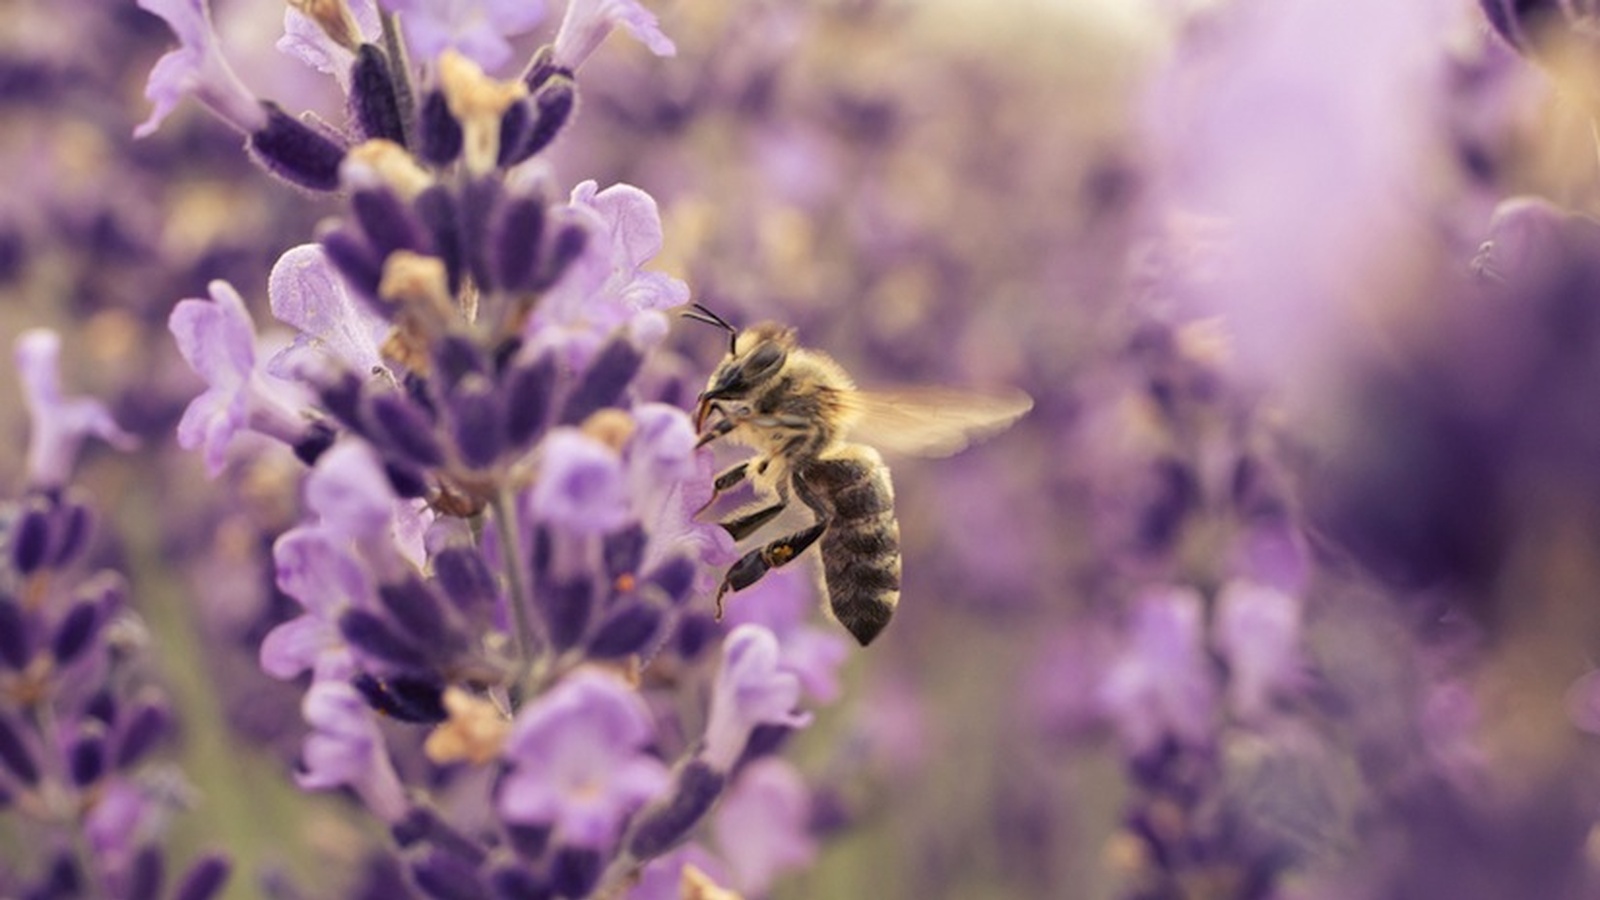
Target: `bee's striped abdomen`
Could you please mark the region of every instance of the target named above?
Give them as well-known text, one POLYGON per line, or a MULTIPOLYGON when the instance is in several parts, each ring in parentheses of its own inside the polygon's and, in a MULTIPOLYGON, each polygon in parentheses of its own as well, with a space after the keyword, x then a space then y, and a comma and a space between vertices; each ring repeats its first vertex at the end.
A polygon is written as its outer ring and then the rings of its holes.
POLYGON ((830 456, 805 462, 796 472, 797 495, 829 522, 820 541, 824 575, 833 615, 865 646, 886 626, 899 600, 901 568, 898 524, 893 511, 893 491, 888 469, 874 449, 859 445, 844 445, 830 456))

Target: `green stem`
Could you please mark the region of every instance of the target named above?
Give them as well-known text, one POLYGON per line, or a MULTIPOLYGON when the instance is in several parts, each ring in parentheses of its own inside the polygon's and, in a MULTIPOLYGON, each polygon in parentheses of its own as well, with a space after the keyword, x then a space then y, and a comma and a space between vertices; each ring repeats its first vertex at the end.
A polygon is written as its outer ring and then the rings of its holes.
POLYGON ((518 699, 524 701, 531 696, 539 679, 534 670, 534 658, 551 646, 542 621, 533 611, 528 576, 524 570, 525 554, 515 516, 515 503, 508 490, 502 489, 495 495, 492 508, 508 585, 508 602, 513 618, 513 644, 518 666, 517 679, 518 699))

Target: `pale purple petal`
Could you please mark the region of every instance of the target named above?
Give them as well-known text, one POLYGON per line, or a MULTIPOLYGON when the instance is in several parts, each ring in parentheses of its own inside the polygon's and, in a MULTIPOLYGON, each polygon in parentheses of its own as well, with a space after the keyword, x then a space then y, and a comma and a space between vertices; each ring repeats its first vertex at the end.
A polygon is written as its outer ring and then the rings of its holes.
POLYGON ((573 428, 552 430, 543 443, 539 479, 529 496, 529 511, 537 518, 577 533, 598 534, 614 530, 629 521, 631 503, 620 457, 608 447, 573 428))
POLYGON ((1132 610, 1132 623, 1127 643, 1100 686, 1099 699, 1130 753, 1139 754, 1153 750, 1166 735, 1187 743, 1202 744, 1208 739, 1216 711, 1216 685, 1205 647, 1201 623, 1202 598, 1192 588, 1174 587, 1154 591, 1139 599, 1132 610))
POLYGON ((544 19, 545 5, 537 0, 502 0, 496 3, 485 0, 384 0, 384 6, 400 14, 408 45, 417 59, 431 61, 446 49, 453 49, 476 62, 487 71, 499 69, 510 59, 512 49, 507 39, 530 30, 544 19))
POLYGON ((392 766, 373 712, 357 690, 344 682, 318 681, 311 686, 302 704, 302 714, 313 730, 306 740, 302 754, 303 769, 295 775, 297 783, 305 789, 323 790, 346 786, 354 789, 373 812, 387 822, 397 821, 408 809, 403 788, 392 766))
POLYGON ((351 606, 363 606, 375 593, 370 577, 348 550, 335 543, 343 537, 336 532, 320 526, 294 528, 280 536, 273 546, 276 584, 284 593, 300 602, 308 612, 331 620, 351 606))
POLYGON ((153 68, 146 87, 146 95, 153 103, 152 115, 134 131, 137 137, 144 137, 154 132, 184 96, 192 94, 225 121, 247 133, 256 131, 266 123, 266 117, 261 105, 228 66, 210 21, 209 12, 203 0, 137 0, 140 7, 164 19, 179 39, 181 46, 162 57, 153 68))
POLYGON ((60 339, 55 332, 34 328, 19 336, 15 346, 15 361, 31 423, 27 463, 28 481, 35 487, 50 488, 63 486, 69 477, 83 439, 92 434, 120 449, 129 450, 137 445, 136 439, 118 426, 104 406, 92 398, 63 396, 59 373, 60 339))
POLYGON ((273 317, 299 330, 293 344, 276 354, 268 363, 267 372, 285 378, 322 370, 328 361, 364 376, 383 365, 380 349, 390 325, 368 307, 350 296, 341 277, 334 271, 320 245, 310 244, 293 248, 282 255, 269 275, 269 299, 273 317))
POLYGON ((337 445, 322 456, 306 483, 306 503, 310 510, 320 516, 323 524, 336 533, 356 540, 381 539, 392 535, 391 524, 398 498, 384 473, 381 463, 370 447, 360 443, 346 442, 337 445))
POLYGON ((681 900, 683 872, 685 866, 691 865, 705 874, 718 884, 728 884, 729 880, 725 874, 726 865, 699 844, 690 843, 653 860, 644 867, 637 883, 626 895, 626 900, 681 900))
POLYGON ((343 643, 336 629, 330 621, 317 615, 305 614, 275 626, 263 639, 258 655, 261 669, 273 678, 288 680, 315 668, 321 657, 342 647, 343 643))
POLYGON ((705 761, 719 771, 728 772, 744 750, 756 725, 769 724, 798 728, 809 724, 811 715, 794 711, 802 692, 799 677, 779 668, 780 651, 777 639, 769 630, 756 625, 742 625, 732 630, 724 641, 722 663, 715 680, 703 754, 705 761))
POLYGON ((771 573, 743 592, 730 604, 725 618, 730 628, 748 624, 766 628, 778 639, 780 651, 779 666, 797 675, 807 696, 824 703, 833 701, 839 694, 838 670, 850 653, 850 646, 835 627, 824 629, 807 624, 808 613, 816 607, 816 586, 811 574, 791 566, 771 573))
POLYGON ((807 866, 817 855, 816 841, 808 831, 811 797, 805 782, 791 764, 775 756, 755 761, 742 769, 737 781, 719 805, 711 825, 717 846, 734 871, 733 885, 747 896, 764 896, 780 874, 807 866))
MULTIPOLYGON (((351 66, 354 62, 354 54, 330 38, 325 31, 310 18, 290 5, 285 11, 284 34, 276 44, 277 50, 296 58, 315 70, 333 75, 344 91, 348 92, 351 66)), ((380 32, 377 10, 372 0, 352 0, 350 7, 362 37, 369 41, 376 39, 380 32)))
POLYGON ((658 56, 673 56, 676 51, 674 44, 660 31, 656 17, 637 0, 570 0, 554 44, 554 61, 556 65, 575 71, 589 58, 616 26, 621 26, 658 56))
POLYGON ((1229 664, 1229 692, 1234 711, 1244 719, 1253 719, 1268 711, 1275 697, 1296 688, 1303 680, 1300 646, 1300 605, 1296 599, 1275 588, 1248 582, 1232 581, 1219 592, 1212 639, 1229 664))

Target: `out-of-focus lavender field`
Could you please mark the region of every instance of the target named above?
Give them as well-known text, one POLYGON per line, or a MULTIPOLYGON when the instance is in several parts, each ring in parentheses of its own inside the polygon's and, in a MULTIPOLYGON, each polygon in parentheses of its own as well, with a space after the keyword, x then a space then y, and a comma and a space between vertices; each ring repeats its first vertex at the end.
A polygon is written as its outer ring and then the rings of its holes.
POLYGON ((37 898, 1086 898, 1587 898, 1600 891, 1600 98, 1600 13, 1568 0, 1013 0, 119 0, 23 3, 0 12, 0 336, 16 357, 0 396, 0 897, 37 898), (719 418, 809 428, 702 398, 730 336, 681 315, 694 302, 739 328, 776 320, 871 390, 931 386, 1032 396, 1021 420, 948 459, 886 454, 899 526, 900 601, 885 631, 864 648, 827 615, 817 549, 791 563, 750 552, 809 523, 805 488, 775 524, 737 541, 716 523, 756 500, 748 486, 713 504, 713 479, 745 454, 714 433, 719 418), (725 572, 755 565, 765 577, 720 599, 725 572))

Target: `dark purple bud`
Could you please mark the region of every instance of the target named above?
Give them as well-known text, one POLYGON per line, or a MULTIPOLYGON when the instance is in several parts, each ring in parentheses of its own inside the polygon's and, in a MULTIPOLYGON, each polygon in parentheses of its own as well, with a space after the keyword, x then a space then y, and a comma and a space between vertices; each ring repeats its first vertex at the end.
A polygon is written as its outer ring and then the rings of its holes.
POLYGON ((90 600, 77 600, 59 625, 52 642, 52 653, 59 665, 64 666, 76 660, 88 646, 98 632, 101 619, 97 603, 90 600))
POLYGON ((644 579, 645 583, 659 589, 673 605, 679 605, 687 598, 693 586, 697 568, 694 562, 686 556, 674 555, 658 564, 644 579))
POLYGON ((499 219, 490 237, 499 284, 507 291, 516 292, 532 288, 539 261, 546 217, 546 207, 544 199, 538 196, 515 196, 507 200, 502 206, 499 219))
POLYGON ((44 565, 49 554, 51 525, 51 512, 40 504, 30 504, 13 525, 11 535, 11 548, 13 564, 18 572, 25 576, 32 574, 44 565))
POLYGON ((490 369, 489 361, 476 341, 466 335, 448 334, 435 340, 432 347, 433 369, 434 376, 444 394, 448 395, 455 390, 461 379, 470 374, 488 375, 490 369))
POLYGON ((552 537, 548 528, 542 525, 536 525, 533 530, 532 539, 532 550, 530 560, 535 579, 542 582, 549 570, 553 549, 552 537))
POLYGON ((497 900, 550 900, 554 895, 553 890, 546 882, 522 866, 508 864, 497 867, 491 871, 489 878, 491 887, 497 900))
POLYGON ((556 896, 568 898, 581 898, 590 896, 596 886, 602 873, 603 862, 598 851, 579 847, 564 846, 557 849, 550 870, 551 887, 556 896))
POLYGON ((120 735, 115 760, 115 767, 119 769, 127 768, 143 757, 169 729, 172 717, 166 706, 154 701, 145 701, 127 717, 126 724, 120 735))
POLYGON ((813 791, 807 815, 806 831, 813 836, 824 837, 839 835, 857 822, 858 818, 843 794, 834 787, 819 788, 813 791))
POLYGON ((332 446, 337 436, 335 429, 325 422, 317 421, 310 424, 305 433, 294 445, 293 452, 302 463, 308 466, 313 466, 324 452, 332 446))
POLYGON ((500 396, 489 381, 481 376, 472 376, 464 380, 450 400, 450 415, 454 440, 461 460, 472 468, 487 468, 497 459, 504 448, 504 418, 501 413, 500 396))
POLYGON ((396 900, 400 898, 412 898, 416 896, 398 860, 387 854, 369 853, 366 859, 359 884, 350 896, 352 900, 396 900))
POLYGON ((365 379, 353 372, 342 372, 337 376, 317 386, 319 398, 323 407, 345 426, 361 436, 365 436, 366 428, 360 417, 361 401, 365 379))
POLYGON ((528 447, 545 427, 557 378, 555 360, 547 354, 532 362, 519 365, 511 371, 506 381, 506 437, 512 448, 528 447))
POLYGON ((535 92, 553 76, 559 74, 570 78, 573 74, 571 70, 554 64, 554 50, 552 45, 544 45, 536 50, 522 74, 522 78, 530 93, 535 92))
POLYGON ((648 536, 640 525, 634 524, 604 536, 603 556, 606 573, 611 578, 626 574, 636 573, 640 565, 648 536))
POLYGON ((709 615, 690 613, 680 618, 674 638, 674 643, 678 654, 686 660, 694 660, 712 645, 721 632, 720 625, 709 615))
POLYGON ((551 638, 557 649, 564 650, 576 645, 587 628, 590 618, 593 599, 593 582, 581 577, 570 581, 547 585, 540 593, 544 601, 550 628, 551 638))
POLYGON ((531 123, 525 130, 516 149, 502 165, 513 165, 531 157, 547 147, 571 119, 577 104, 577 83, 569 76, 557 74, 551 78, 523 105, 532 105, 531 123))
POLYGON ((338 187, 340 165, 347 150, 313 127, 290 116, 274 103, 263 101, 268 123, 249 137, 248 148, 261 164, 275 175, 293 184, 315 191, 332 191, 338 187))
POLYGON ((536 114, 531 98, 525 98, 509 105, 502 116, 500 124, 500 142, 497 158, 497 165, 503 168, 511 166, 518 158, 517 153, 526 137, 536 114))
POLYGON ((435 89, 427 92, 423 98, 419 114, 419 154, 422 159, 435 166, 442 167, 452 162, 460 155, 463 145, 463 134, 459 124, 450 111, 442 91, 435 89))
POLYGON ((451 547, 438 551, 431 560, 434 575, 439 585, 458 608, 465 612, 484 608, 492 604, 497 592, 496 582, 487 564, 476 550, 468 547, 451 547))
POLYGON ((385 618, 366 610, 350 608, 339 619, 340 632, 350 644, 373 658, 411 669, 425 669, 427 660, 424 651, 398 633, 385 618))
POLYGON ((417 806, 411 808, 403 819, 392 827, 392 834, 400 847, 410 847, 422 842, 430 843, 439 850, 452 855, 474 867, 482 864, 487 856, 486 850, 476 842, 461 834, 431 810, 425 807, 417 806))
POLYGON ((345 228, 334 228, 321 235, 319 241, 330 262, 343 277, 351 289, 374 309, 387 315, 386 305, 379 298, 378 290, 382 276, 382 259, 362 237, 345 228))
POLYGON ((404 145, 404 131, 400 105, 387 59, 381 49, 370 43, 364 43, 358 49, 352 69, 349 100, 355 120, 367 139, 385 139, 404 145))
POLYGON ((559 420, 561 424, 578 424, 600 409, 618 405, 631 381, 638 372, 643 361, 643 354, 624 336, 620 334, 611 339, 601 350, 564 402, 559 420))
POLYGON ((19 780, 27 785, 32 786, 38 784, 40 772, 15 725, 8 716, 0 715, 0 762, 19 780))
POLYGON ((385 609, 408 636, 423 645, 447 654, 460 651, 466 641, 450 627, 439 599, 428 585, 420 579, 412 577, 398 583, 384 584, 378 588, 379 598, 385 609))
POLYGON ((542 826, 507 823, 505 829, 510 845, 514 852, 524 859, 537 860, 543 857, 549 846, 552 829, 548 826, 542 826))
POLYGON ((83 706, 82 713, 85 717, 98 721, 108 727, 115 725, 118 711, 118 705, 114 693, 108 688, 100 688, 83 706))
POLYGON ((680 768, 674 781, 672 792, 665 801, 651 806, 641 813, 628 839, 628 849, 637 859, 646 860, 659 856, 686 838, 691 830, 711 807, 721 793, 726 783, 726 776, 696 758, 680 768))
POLYGON ((50 564, 53 568, 63 568, 71 564, 86 548, 92 528, 93 516, 88 506, 65 500, 56 510, 50 564))
POLYGON ((429 490, 429 483, 425 472, 409 464, 387 459, 384 463, 385 474, 392 488, 399 497, 407 499, 421 498, 427 495, 429 490))
POLYGON ((363 671, 352 678, 351 683, 374 710, 400 721, 417 724, 430 724, 443 721, 448 717, 442 703, 442 684, 434 678, 399 675, 381 679, 363 671))
POLYGON ((452 293, 459 290, 463 263, 463 236, 456 199, 444 185, 434 185, 423 191, 416 199, 415 206, 424 226, 432 237, 434 253, 446 265, 449 287, 452 293))
POLYGON ((55 856, 41 885, 34 891, 32 896, 41 900, 66 900, 82 896, 82 877, 77 865, 68 853, 62 852, 55 856))
POLYGON ((68 753, 69 769, 73 783, 81 788, 96 781, 105 773, 106 751, 103 736, 95 731, 87 731, 74 741, 68 753))
POLYGON ((26 666, 32 654, 27 625, 21 606, 14 598, 6 595, 0 595, 0 663, 16 670, 21 670, 26 666))
POLYGON ((173 900, 211 900, 218 895, 231 874, 231 864, 228 858, 219 854, 212 853, 207 855, 193 865, 181 881, 173 896, 173 900))
POLYGON ((470 179, 462 185, 459 210, 465 262, 474 279, 483 291, 492 291, 496 286, 489 256, 491 250, 488 240, 489 224, 498 206, 501 196, 500 182, 496 179, 470 179))
POLYGON ((750 737, 740 757, 735 764, 736 769, 756 759, 777 753, 788 741, 794 732, 793 728, 783 725, 763 723, 752 729, 750 737))
POLYGON ((575 223, 567 223, 560 227, 553 236, 547 252, 543 253, 539 270, 532 287, 541 290, 555 284, 575 260, 583 253, 588 241, 588 232, 581 226, 575 223))
POLYGON ((524 345, 522 337, 518 335, 512 335, 501 340, 493 349, 491 356, 493 364, 493 370, 496 376, 503 376, 524 345))
POLYGON ((481 880, 476 867, 456 855, 436 850, 412 862, 410 868, 416 886, 428 896, 437 900, 490 900, 491 895, 481 880))
POLYGON ((384 187, 355 190, 350 199, 352 213, 379 260, 398 250, 427 252, 427 237, 409 208, 396 193, 384 187))
POLYGON ((158 900, 164 878, 164 862, 161 849, 153 844, 146 844, 136 853, 128 874, 125 896, 128 900, 158 900))
POLYGON ((371 426, 372 435, 383 445, 401 454, 407 461, 424 468, 435 467, 444 461, 443 451, 433 430, 433 423, 424 411, 408 398, 395 392, 386 391, 368 395, 366 420, 371 426))
POLYGON ((1494 30, 1504 39, 1515 47, 1521 49, 1525 46, 1524 37, 1516 20, 1516 8, 1524 4, 1518 0, 1480 0, 1479 4, 1494 30))
POLYGON ((660 609, 650 604, 641 602, 629 602, 612 611, 602 622, 588 645, 590 655, 602 659, 615 659, 642 652, 653 639, 659 630, 663 616, 660 609))

